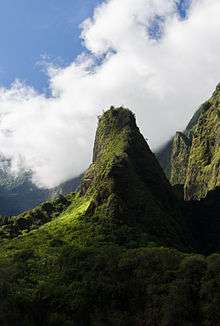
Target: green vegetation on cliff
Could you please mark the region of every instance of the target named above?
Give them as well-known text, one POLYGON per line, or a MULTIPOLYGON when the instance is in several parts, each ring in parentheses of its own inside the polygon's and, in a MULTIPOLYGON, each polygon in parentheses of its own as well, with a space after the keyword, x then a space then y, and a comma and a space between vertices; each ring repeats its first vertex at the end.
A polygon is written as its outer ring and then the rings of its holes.
POLYGON ((7 217, 1 217, 0 222, 0 241, 7 239, 11 239, 20 235, 23 233, 26 233, 38 228, 42 225, 47 223, 54 218, 59 216, 62 212, 66 210, 69 205, 71 204, 74 194, 70 194, 65 197, 60 195, 52 201, 48 202, 45 202, 37 207, 31 210, 25 212, 17 216, 7 217))
MULTIPOLYGON (((193 241, 192 236, 197 236, 197 217, 200 207, 194 206, 186 207, 176 198, 168 181, 136 125, 135 117, 129 110, 122 108, 111 108, 100 117, 96 136, 92 163, 84 176, 79 192, 43 204, 35 209, 14 218, 6 218, 0 229, 1 244, 0 251, 0 325, 33 326, 43 325, 48 326, 103 326, 107 325, 122 326, 144 325, 155 326, 217 326, 220 322, 220 316, 217 308, 220 303, 220 282, 219 277, 220 255, 216 254, 206 258, 196 253, 192 247, 195 242, 199 249, 199 241, 193 241), (192 235, 187 225, 193 229, 192 235)), ((200 225, 201 231, 207 222, 205 217, 200 225)), ((215 249, 215 242, 209 249, 215 249)))
POLYGON ((186 200, 204 198, 209 191, 214 189, 220 185, 219 166, 220 168, 220 149, 219 145, 220 125, 220 86, 218 85, 211 98, 202 105, 192 118, 186 129, 183 133, 177 133, 168 146, 166 145, 157 156, 164 170, 172 185, 184 185, 184 190, 186 200), (163 160, 163 157, 167 157, 166 161, 163 160))
POLYGON ((191 143, 188 137, 184 134, 180 132, 177 132, 173 140, 172 146, 171 163, 171 172, 170 181, 172 185, 178 185, 184 184, 184 180, 186 179, 189 156, 189 155, 191 143))
POLYGON ((188 240, 185 235, 183 223, 177 201, 167 180, 155 157, 149 148, 144 138, 141 134, 136 124, 134 115, 128 110, 123 108, 112 108, 103 114, 99 120, 99 124, 96 135, 93 158, 93 162, 85 175, 81 188, 81 194, 92 197, 92 201, 86 215, 93 219, 102 223, 106 221, 116 225, 125 224, 127 228, 136 229, 138 234, 142 234, 145 238, 147 242, 151 241, 166 245, 171 245, 182 249, 186 249, 188 240))
POLYGON ((220 118, 219 114, 220 106, 220 88, 219 85, 209 101, 209 104, 203 112, 198 121, 194 134, 190 154, 185 185, 185 195, 186 199, 198 199, 206 196, 207 192, 214 189, 220 185, 220 177, 219 173, 220 167, 220 118))

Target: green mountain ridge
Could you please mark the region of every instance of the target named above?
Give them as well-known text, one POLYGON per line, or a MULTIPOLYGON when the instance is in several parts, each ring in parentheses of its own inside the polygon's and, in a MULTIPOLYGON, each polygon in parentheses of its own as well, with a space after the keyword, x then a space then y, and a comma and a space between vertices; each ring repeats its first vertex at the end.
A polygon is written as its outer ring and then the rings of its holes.
POLYGON ((166 174, 172 185, 184 185, 184 195, 186 200, 197 200, 205 197, 209 191, 213 190, 220 185, 220 180, 218 174, 220 163, 219 141, 220 121, 219 107, 220 99, 220 85, 218 85, 211 98, 207 101, 197 110, 184 132, 177 132, 173 139, 158 152, 157 157, 166 174))
POLYGON ((138 129, 133 113, 127 109, 112 107, 99 118, 92 163, 84 175, 79 191, 43 204, 36 208, 13 218, 5 218, 0 228, 0 324, 4 326, 13 325, 19 326, 54 325, 105 326, 109 325, 136 326, 146 325, 153 326, 212 326, 220 324, 219 304, 220 282, 219 278, 220 258, 219 250, 218 231, 219 193, 218 188, 200 202, 184 202, 176 196, 163 171, 138 129), (212 254, 206 258, 201 253, 212 254))

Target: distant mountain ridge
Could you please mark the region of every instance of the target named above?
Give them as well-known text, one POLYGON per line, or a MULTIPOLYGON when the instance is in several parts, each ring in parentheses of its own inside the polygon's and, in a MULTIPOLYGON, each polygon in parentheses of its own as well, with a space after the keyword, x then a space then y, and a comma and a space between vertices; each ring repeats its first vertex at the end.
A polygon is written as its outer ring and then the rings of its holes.
POLYGON ((2 157, 0 159, 0 215, 6 216, 10 216, 19 214, 34 207, 47 200, 54 197, 59 194, 66 194, 75 191, 80 184, 81 176, 71 179, 54 188, 50 189, 40 188, 35 185, 32 181, 32 177, 31 172, 20 170, 19 175, 14 176, 10 171, 10 160, 7 160, 2 157))

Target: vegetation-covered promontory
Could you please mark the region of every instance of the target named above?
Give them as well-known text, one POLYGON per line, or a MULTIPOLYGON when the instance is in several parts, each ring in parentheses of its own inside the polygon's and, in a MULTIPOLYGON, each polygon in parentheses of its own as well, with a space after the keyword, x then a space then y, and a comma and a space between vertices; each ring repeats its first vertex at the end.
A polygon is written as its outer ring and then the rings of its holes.
POLYGON ((220 315, 218 307, 220 303, 220 281, 219 277, 220 257, 217 237, 207 251, 200 239, 201 234, 209 244, 208 238, 216 228, 217 215, 213 213, 211 217, 213 223, 207 235, 204 230, 208 220, 198 218, 210 204, 210 200, 216 202, 217 192, 203 203, 203 207, 194 203, 185 203, 175 195, 160 166, 137 127, 134 115, 128 109, 112 107, 100 117, 94 147, 93 162, 85 174, 79 191, 43 204, 33 210, 13 218, 6 218, 2 223, 0 231, 1 242, 0 253, 0 324, 22 326, 50 325, 81 326, 130 325, 169 326, 216 325, 220 324, 220 315), (212 254, 205 258, 202 253, 212 254))

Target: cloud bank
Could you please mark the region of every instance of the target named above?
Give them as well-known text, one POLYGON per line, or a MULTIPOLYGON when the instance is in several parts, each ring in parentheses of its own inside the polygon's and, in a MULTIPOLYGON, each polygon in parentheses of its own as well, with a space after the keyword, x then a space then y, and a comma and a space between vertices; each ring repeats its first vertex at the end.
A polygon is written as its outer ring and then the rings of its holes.
POLYGON ((198 105, 208 97, 220 79, 220 44, 219 40, 220 22, 220 0, 193 0, 187 19, 183 20, 177 15, 175 0, 108 0, 95 9, 94 16, 82 23, 82 40, 86 50, 67 68, 48 66, 48 76, 50 83, 51 97, 40 93, 16 80, 10 88, 0 88, 0 154, 12 160, 12 172, 17 173, 21 168, 33 171, 33 181, 38 185, 44 187, 52 187, 80 173, 88 166, 91 156, 97 117, 102 111, 112 105, 128 107, 134 111, 142 131, 153 149, 165 142, 176 130, 183 129, 198 105), (161 18, 160 37, 156 39, 152 38, 148 32, 156 16, 161 18))

